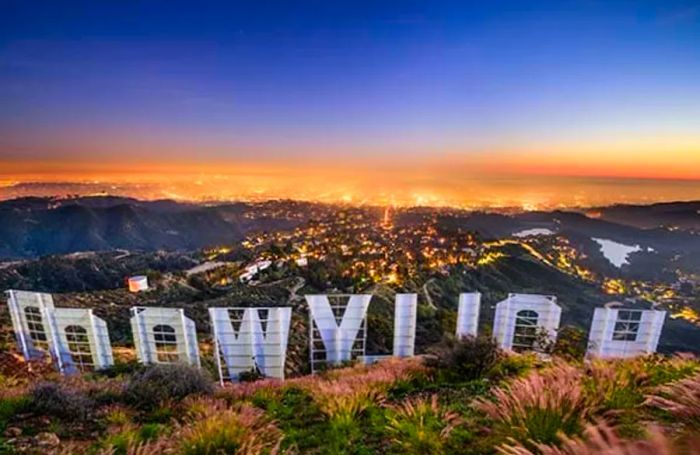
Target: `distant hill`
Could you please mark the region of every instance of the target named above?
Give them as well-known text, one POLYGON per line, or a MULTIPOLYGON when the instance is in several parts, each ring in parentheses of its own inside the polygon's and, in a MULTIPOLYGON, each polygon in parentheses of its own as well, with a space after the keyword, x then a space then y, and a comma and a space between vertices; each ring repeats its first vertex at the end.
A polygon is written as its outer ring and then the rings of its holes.
MULTIPOLYGON (((527 212, 511 215, 480 212, 465 212, 461 214, 453 214, 440 217, 440 223, 444 228, 452 230, 460 229, 478 232, 484 239, 496 239, 514 236, 529 230, 545 230, 566 238, 580 251, 586 254, 590 265, 609 276, 621 275, 631 278, 655 280, 668 278, 669 272, 680 268, 700 274, 700 233, 689 230, 661 228, 663 216, 653 221, 655 209, 651 208, 646 212, 651 220, 647 223, 649 227, 642 228, 626 222, 617 222, 601 217, 592 217, 580 212, 554 211, 527 212), (613 266, 602 254, 600 245, 592 240, 595 238, 610 240, 624 245, 639 246, 640 251, 630 255, 629 264, 619 269, 613 266)), ((683 203, 687 214, 694 203, 683 203)), ((672 206, 678 208, 679 203, 672 206)), ((596 209, 598 215, 600 209, 596 209)))
POLYGON ((615 205, 591 210, 597 213, 600 218, 617 223, 645 229, 663 227, 700 231, 700 200, 690 202, 680 202, 660 203, 648 205, 615 205))
POLYGON ((31 258, 53 254, 63 254, 82 251, 98 251, 120 249, 152 251, 161 250, 191 250, 214 245, 239 241, 250 231, 293 227, 298 221, 265 217, 245 217, 246 212, 251 211, 251 206, 242 203, 213 206, 203 206, 167 201, 157 201, 145 202, 127 198, 109 197, 85 197, 66 200, 47 198, 26 198, 0 202, 0 259, 12 259, 31 258))
MULTIPOLYGON (((0 202, 0 260, 33 259, 49 255, 89 251, 109 251, 119 249, 148 252, 160 251, 189 251, 222 244, 234 244, 252 232, 292 229, 313 218, 316 207, 327 216, 335 208, 311 203, 288 201, 273 201, 262 203, 234 203, 203 205, 165 200, 147 201, 115 196, 90 196, 64 199, 30 197, 0 202)), ((622 273, 632 277, 656 279, 679 267, 700 273, 700 233, 693 230, 692 226, 700 226, 700 202, 680 202, 643 206, 620 205, 593 209, 585 213, 561 211, 528 212, 511 215, 482 212, 454 211, 439 215, 440 224, 447 229, 459 229, 477 232, 483 238, 502 238, 533 229, 545 229, 567 238, 590 258, 597 268, 611 275, 622 273), (627 245, 640 245, 642 251, 630 256, 631 264, 618 271, 605 260, 593 238, 607 239, 627 245), (671 225, 682 228, 670 229, 671 225)), ((431 209, 402 210, 395 219, 396 224, 409 226, 420 222, 431 209)))

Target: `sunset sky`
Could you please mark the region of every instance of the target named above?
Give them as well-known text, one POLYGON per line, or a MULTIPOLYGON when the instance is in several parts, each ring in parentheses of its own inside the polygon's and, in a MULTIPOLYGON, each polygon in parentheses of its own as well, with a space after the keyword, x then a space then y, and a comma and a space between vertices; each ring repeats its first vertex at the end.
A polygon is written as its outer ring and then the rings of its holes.
POLYGON ((6 189, 19 184, 27 194, 51 191, 33 182, 82 183, 87 191, 123 192, 142 197, 176 197, 186 199, 270 197, 455 205, 570 205, 700 198, 700 4, 697 0, 528 2, 524 1, 229 2, 127 1, 49 2, 11 0, 0 3, 0 197, 17 194, 6 189))

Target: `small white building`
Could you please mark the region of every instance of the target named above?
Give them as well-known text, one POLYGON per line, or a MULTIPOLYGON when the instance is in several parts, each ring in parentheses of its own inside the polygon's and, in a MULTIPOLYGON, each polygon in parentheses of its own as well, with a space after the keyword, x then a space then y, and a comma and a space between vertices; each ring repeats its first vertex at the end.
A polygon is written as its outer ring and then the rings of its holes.
POLYGON ((594 314, 589 334, 588 355, 593 357, 604 358, 627 358, 656 352, 666 316, 666 311, 624 308, 621 303, 611 302, 603 308, 596 308, 594 314))
POLYGON ((147 276, 140 275, 138 276, 133 276, 128 279, 128 285, 129 291, 135 293, 148 290, 149 286, 148 284, 148 280, 147 276))
POLYGON ((249 265, 244 268, 245 271, 239 276, 239 281, 243 283, 251 281, 258 273, 268 268, 272 265, 272 261, 268 260, 264 260, 260 259, 262 260, 257 260, 253 263, 249 265))
POLYGON ((529 294, 509 294, 507 298, 497 304, 494 319, 493 335, 499 345, 502 349, 518 351, 536 349, 541 337, 545 338, 547 342, 554 342, 556 338, 556 333, 560 323, 561 309, 556 303, 556 296, 529 294))
POLYGON ((195 324, 192 320, 186 317, 183 309, 155 307, 131 307, 131 324, 134 341, 139 361, 144 364, 167 363, 184 363, 200 367, 200 356, 195 324))
POLYGON ((481 293, 477 292, 471 293, 460 293, 459 298, 458 311, 456 327, 456 336, 458 339, 470 336, 475 338, 477 335, 481 301, 481 293))
POLYGON ((302 257, 296 259, 295 262, 297 266, 302 267, 307 267, 308 265, 308 259, 306 256, 302 256, 302 257))

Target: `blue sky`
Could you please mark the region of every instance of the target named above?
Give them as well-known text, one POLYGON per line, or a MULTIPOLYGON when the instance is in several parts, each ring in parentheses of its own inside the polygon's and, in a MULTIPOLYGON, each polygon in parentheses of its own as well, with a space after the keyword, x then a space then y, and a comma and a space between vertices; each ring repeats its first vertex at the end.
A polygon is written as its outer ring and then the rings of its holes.
POLYGON ((498 153, 513 148, 565 149, 575 143, 607 144, 644 134, 694 141, 700 133, 700 4, 690 1, 639 1, 339 2, 43 2, 23 0, 2 2, 0 18, 0 155, 12 159, 87 159, 142 155, 146 150, 159 157, 200 155, 204 160, 248 160, 258 158, 404 156, 428 157, 434 154, 498 153))

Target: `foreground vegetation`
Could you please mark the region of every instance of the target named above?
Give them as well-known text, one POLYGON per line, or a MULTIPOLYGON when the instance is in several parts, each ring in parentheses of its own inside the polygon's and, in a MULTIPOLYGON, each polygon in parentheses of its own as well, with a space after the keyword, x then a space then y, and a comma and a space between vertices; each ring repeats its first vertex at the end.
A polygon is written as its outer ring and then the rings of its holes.
POLYGON ((33 372, 0 375, 0 453, 183 454, 245 454, 272 453, 359 454, 384 453, 409 454, 613 454, 700 453, 700 363, 696 358, 652 356, 622 361, 583 361, 567 355, 543 359, 534 355, 502 354, 489 339, 444 342, 428 356, 405 360, 390 360, 370 367, 354 366, 285 381, 263 380, 219 387, 203 372, 179 365, 144 367, 121 365, 109 372, 72 378, 60 378, 36 365, 33 372))

